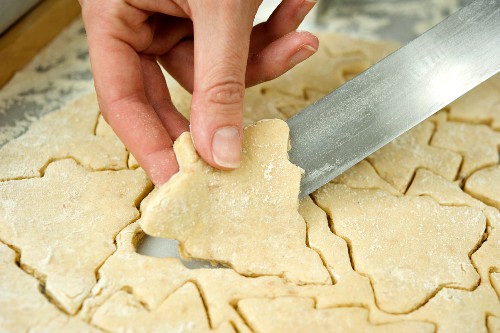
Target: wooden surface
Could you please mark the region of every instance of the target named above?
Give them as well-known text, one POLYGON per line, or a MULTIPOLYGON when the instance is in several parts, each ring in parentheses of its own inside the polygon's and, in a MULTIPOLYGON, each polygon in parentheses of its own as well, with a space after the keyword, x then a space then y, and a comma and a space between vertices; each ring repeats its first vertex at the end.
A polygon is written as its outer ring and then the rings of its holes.
POLYGON ((45 46, 65 27, 79 15, 80 11, 80 7, 77 0, 44 0, 27 14, 0 36, 0 87, 2 87, 17 71, 21 69, 45 46))

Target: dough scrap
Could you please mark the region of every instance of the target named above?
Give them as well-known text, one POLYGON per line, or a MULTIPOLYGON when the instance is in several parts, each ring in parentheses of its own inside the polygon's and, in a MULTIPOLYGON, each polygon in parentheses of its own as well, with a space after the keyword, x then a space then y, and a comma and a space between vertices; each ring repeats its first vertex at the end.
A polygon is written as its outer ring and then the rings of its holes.
MULTIPOLYGON (((184 332, 188 333, 197 332, 211 332, 206 312, 201 298, 197 288, 194 284, 188 282, 178 289, 165 300, 161 303, 159 307, 153 310, 148 309, 130 293, 123 290, 117 292, 101 306, 92 318, 92 324, 102 328, 110 332, 123 332, 127 331, 140 332, 184 332)), ((229 323, 218 328, 217 332, 235 332, 229 323)))
POLYGON ((446 122, 438 125, 437 129, 431 141, 431 146, 442 148, 459 153, 463 155, 463 164, 459 174, 459 178, 466 178, 476 170, 493 165, 498 164, 499 160, 500 133, 494 131, 486 125, 477 125, 454 122, 446 122))
POLYGON ((436 328, 432 324, 424 322, 395 322, 387 324, 374 325, 369 322, 367 310, 359 307, 344 307, 325 309, 316 309, 314 300, 310 298, 292 297, 281 297, 274 299, 257 298, 240 300, 237 305, 238 309, 255 332, 361 332, 434 332, 436 328), (277 312, 281 313, 281 316, 274 316, 277 312))
POLYGON ((96 170, 111 169, 123 169, 127 167, 126 163, 127 153, 124 146, 115 135, 100 135, 94 133, 96 127, 99 110, 95 93, 68 104, 60 110, 46 115, 37 122, 34 122, 25 134, 9 142, 0 148, 0 155, 2 159, 0 166, 0 180, 17 179, 35 177, 40 177, 46 164, 54 160, 71 157, 86 167, 96 170))
POLYGON ((481 241, 486 225, 486 218, 480 210, 467 207, 449 207, 441 206, 432 199, 425 197, 396 197, 382 191, 352 189, 342 185, 329 183, 313 194, 316 201, 331 217, 333 231, 349 242, 355 270, 367 274, 371 278, 378 306, 385 311, 393 313, 402 313, 413 311, 425 302, 442 286, 451 286, 470 289, 478 282, 479 277, 467 254, 481 241))
POLYGON ((144 172, 130 170, 89 172, 73 160, 68 159, 50 163, 43 177, 0 182, 0 240, 19 249, 21 253, 21 265, 44 281, 47 294, 69 314, 75 313, 96 281, 95 271, 110 254, 115 250, 114 237, 125 226, 138 217, 136 203, 150 189, 151 185, 144 172))
POLYGON ((482 169, 472 174, 466 181, 464 190, 471 195, 489 205, 495 207, 500 210, 500 164, 489 168, 482 169))
POLYGON ((281 276, 292 282, 300 284, 311 283, 329 284, 332 280, 317 253, 306 246, 306 225, 297 210, 300 179, 302 170, 289 162, 287 157, 288 137, 288 127, 283 121, 274 120, 260 122, 245 129, 241 168, 226 172, 214 169, 204 162, 196 153, 189 133, 182 134, 173 146, 179 161, 180 172, 156 191, 142 208, 141 226, 145 232, 153 236, 179 239, 181 253, 187 258, 195 258, 219 262, 228 265, 240 273, 248 276, 269 275, 281 276))
MULTIPOLYGON (((495 130, 500 130, 500 87, 495 87, 494 82, 494 78, 490 79, 467 93, 449 105, 449 120, 478 124, 485 124, 489 125, 495 130)), ((500 74, 496 74, 496 78, 500 81, 500 74)))
POLYGON ((39 286, 39 282, 34 278, 28 275, 16 265, 16 253, 4 244, 0 243, 0 327, 0 331, 7 332, 101 332, 76 318, 69 317, 63 314, 40 293, 39 286))
POLYGON ((368 157, 367 159, 377 171, 380 176, 402 193, 406 191, 417 168, 426 168, 450 180, 455 179, 462 159, 459 154, 443 149, 436 148, 428 145, 429 140, 430 140, 435 126, 432 121, 425 121, 395 140, 380 149, 368 157))

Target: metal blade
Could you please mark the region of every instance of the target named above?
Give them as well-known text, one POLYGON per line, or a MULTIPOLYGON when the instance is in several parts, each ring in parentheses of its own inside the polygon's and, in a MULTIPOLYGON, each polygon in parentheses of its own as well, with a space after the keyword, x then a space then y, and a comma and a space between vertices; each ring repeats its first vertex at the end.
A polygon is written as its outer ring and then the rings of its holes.
POLYGON ((290 161, 306 170, 302 179, 300 197, 309 194, 383 146, 419 123, 457 98, 498 72, 500 68, 500 0, 478 0, 463 8, 411 42, 287 121, 290 128, 291 149, 289 155, 290 161))

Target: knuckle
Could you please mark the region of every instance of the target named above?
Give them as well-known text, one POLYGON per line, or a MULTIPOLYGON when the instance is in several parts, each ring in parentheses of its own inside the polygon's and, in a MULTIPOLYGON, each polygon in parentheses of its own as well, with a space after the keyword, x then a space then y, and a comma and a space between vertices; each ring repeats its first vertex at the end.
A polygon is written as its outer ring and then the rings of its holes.
POLYGON ((233 79, 227 79, 229 80, 222 81, 210 87, 206 90, 205 95, 207 99, 210 103, 225 105, 237 105, 242 103, 244 95, 244 91, 245 87, 243 82, 233 79))

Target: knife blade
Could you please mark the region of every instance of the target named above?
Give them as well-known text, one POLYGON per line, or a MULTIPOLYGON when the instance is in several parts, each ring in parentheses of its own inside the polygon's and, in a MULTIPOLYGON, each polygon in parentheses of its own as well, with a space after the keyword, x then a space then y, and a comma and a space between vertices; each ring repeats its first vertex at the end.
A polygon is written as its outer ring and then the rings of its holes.
POLYGON ((322 186, 389 142, 413 127, 468 91, 495 74, 500 70, 500 0, 477 0, 453 14, 437 25, 321 99, 312 104, 289 120, 291 149, 289 153, 290 161, 304 169, 305 173, 301 181, 301 198, 322 186))

